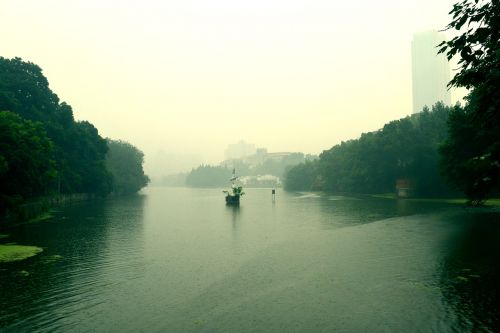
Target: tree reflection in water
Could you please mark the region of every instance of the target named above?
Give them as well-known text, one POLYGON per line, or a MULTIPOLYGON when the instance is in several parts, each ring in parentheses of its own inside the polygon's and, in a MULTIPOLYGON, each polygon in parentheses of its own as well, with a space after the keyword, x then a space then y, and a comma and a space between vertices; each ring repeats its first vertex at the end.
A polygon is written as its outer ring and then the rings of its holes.
POLYGON ((500 213, 500 212, 486 212, 482 211, 464 215, 464 225, 451 241, 449 245, 449 255, 445 258, 441 278, 441 285, 446 302, 453 308, 457 317, 458 331, 483 332, 500 332, 500 213))

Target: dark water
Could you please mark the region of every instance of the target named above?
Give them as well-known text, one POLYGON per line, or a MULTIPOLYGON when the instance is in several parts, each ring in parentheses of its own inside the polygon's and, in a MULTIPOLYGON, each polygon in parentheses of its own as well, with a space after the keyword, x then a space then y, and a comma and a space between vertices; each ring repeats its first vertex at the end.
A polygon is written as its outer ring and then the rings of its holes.
POLYGON ((276 203, 272 203, 270 190, 249 189, 239 208, 225 207, 221 190, 150 188, 141 196, 68 206, 60 209, 50 221, 13 228, 9 241, 44 247, 44 253, 23 262, 0 264, 0 331, 5 332, 443 332, 494 332, 500 330, 499 292, 500 272, 500 212, 493 210, 467 210, 459 206, 378 199, 365 199, 278 192, 276 203))

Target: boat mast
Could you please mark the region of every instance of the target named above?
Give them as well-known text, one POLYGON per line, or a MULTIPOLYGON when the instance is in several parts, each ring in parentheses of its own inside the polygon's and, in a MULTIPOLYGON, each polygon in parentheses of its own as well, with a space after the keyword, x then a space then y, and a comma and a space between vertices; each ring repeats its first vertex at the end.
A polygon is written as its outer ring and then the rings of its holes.
POLYGON ((232 173, 233 177, 230 179, 232 186, 233 188, 235 184, 234 183, 235 181, 238 177, 235 176, 235 168, 233 168, 233 172, 232 173))

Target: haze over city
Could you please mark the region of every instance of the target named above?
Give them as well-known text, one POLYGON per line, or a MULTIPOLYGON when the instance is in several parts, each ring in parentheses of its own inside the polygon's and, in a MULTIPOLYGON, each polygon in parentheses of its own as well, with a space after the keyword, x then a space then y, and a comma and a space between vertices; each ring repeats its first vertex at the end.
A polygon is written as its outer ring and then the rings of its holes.
POLYGON ((500 21, 500 0, 343 1, 311 0, 155 0, 127 1, 91 0, 0 1, 0 332, 223 332, 234 333, 329 332, 500 332, 500 21))
MULTIPOLYGON (((361 133, 378 129, 386 122, 409 115, 412 110, 411 83, 411 43, 413 32, 443 29, 450 20, 447 14, 455 1, 362 1, 354 2, 308 1, 127 1, 118 3, 109 1, 50 1, 3 1, 0 7, 0 28, 3 32, 0 52, 5 57, 17 57, 39 64, 50 83, 51 89, 72 106, 76 120, 90 120, 103 136, 129 141, 145 152, 145 172, 155 174, 181 171, 201 163, 218 163, 223 159, 226 146, 241 139, 272 151, 296 151, 317 154, 341 141, 358 137, 361 133)), ((452 91, 452 104, 460 98, 452 91)))

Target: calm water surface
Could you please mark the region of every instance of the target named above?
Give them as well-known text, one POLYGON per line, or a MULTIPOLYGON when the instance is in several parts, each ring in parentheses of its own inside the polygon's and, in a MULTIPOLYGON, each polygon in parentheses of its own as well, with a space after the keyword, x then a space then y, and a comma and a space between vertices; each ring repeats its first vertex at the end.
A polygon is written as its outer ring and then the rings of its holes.
POLYGON ((278 191, 276 202, 272 203, 270 189, 249 189, 239 208, 225 206, 222 191, 213 189, 157 188, 151 187, 140 196, 77 204, 61 208, 50 221, 16 227, 7 241, 44 247, 43 253, 26 261, 0 265, 0 332, 494 332, 500 330, 499 283, 500 279, 500 213, 496 210, 468 210, 459 206, 378 199, 354 198, 278 191))

